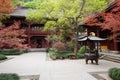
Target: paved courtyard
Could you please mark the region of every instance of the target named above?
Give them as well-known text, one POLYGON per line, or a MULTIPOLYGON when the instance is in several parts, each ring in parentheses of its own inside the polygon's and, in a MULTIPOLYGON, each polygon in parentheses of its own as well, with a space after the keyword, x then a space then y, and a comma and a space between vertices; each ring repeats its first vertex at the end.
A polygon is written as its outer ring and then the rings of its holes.
POLYGON ((85 64, 85 60, 84 59, 74 60, 57 60, 53 61, 48 59, 45 52, 31 52, 26 54, 25 54, 18 56, 17 56, 14 58, 10 60, 0 63, 0 73, 16 73, 20 75, 20 76, 25 75, 40 75, 40 80, 97 80, 97 79, 90 75, 89 72, 94 72, 109 71, 107 70, 113 67, 120 67, 120 64, 118 63, 116 63, 104 60, 99 60, 99 65, 87 64, 85 64))

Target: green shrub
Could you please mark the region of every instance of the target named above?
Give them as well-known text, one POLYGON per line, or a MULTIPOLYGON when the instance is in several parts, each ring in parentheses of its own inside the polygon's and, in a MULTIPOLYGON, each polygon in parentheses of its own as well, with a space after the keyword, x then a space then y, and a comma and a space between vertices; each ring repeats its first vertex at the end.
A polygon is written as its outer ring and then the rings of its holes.
POLYGON ((7 58, 5 55, 1 54, 0 55, 0 60, 8 59, 7 58))
POLYGON ((59 57, 68 58, 68 56, 73 55, 75 54, 71 51, 63 50, 59 51, 57 51, 57 55, 56 53, 58 59, 59 57))
POLYGON ((64 54, 71 53, 71 51, 63 50, 57 52, 60 54, 64 54))
POLYGON ((110 69, 109 69, 108 73, 110 77, 114 80, 120 80, 120 68, 112 68, 110 69))
POLYGON ((87 46, 82 46, 78 51, 79 54, 84 54, 86 51, 87 50, 90 48, 87 46))
POLYGON ((61 58, 59 57, 68 58, 68 56, 73 55, 74 55, 74 53, 70 51, 64 50, 59 51, 56 49, 52 49, 54 48, 50 49, 49 50, 49 55, 50 57, 55 56, 57 57, 55 58, 61 58))
POLYGON ((74 44, 76 44, 72 41, 70 41, 66 43, 67 45, 67 50, 74 51, 74 44))
POLYGON ((63 50, 59 51, 56 49, 52 49, 54 48, 50 49, 49 49, 48 53, 49 51, 49 55, 50 57, 54 56, 58 59, 62 57, 63 58, 69 58, 70 56, 74 56, 78 59, 83 59, 84 58, 84 54, 79 54, 75 55, 72 51, 63 50))
POLYGON ((19 55, 25 52, 23 51, 25 50, 13 49, 7 49, 5 50, 0 50, 0 53, 6 55, 19 55))
POLYGON ((50 57, 55 56, 56 56, 56 53, 54 52, 50 52, 49 55, 50 57))
POLYGON ((76 57, 78 59, 83 59, 84 58, 84 54, 77 54, 76 57))
POLYGON ((28 49, 24 49, 26 50, 20 50, 21 54, 24 53, 28 53, 28 49))
POLYGON ((54 48, 50 49, 49 48, 49 52, 48 50, 50 57, 55 56, 56 56, 57 50, 58 49, 52 49, 54 48))
POLYGON ((63 51, 58 51, 58 52, 56 55, 58 59, 60 57, 67 58, 69 57, 67 56, 74 55, 74 53, 70 51, 62 50, 63 51))
POLYGON ((55 52, 55 54, 58 50, 54 48, 52 48, 47 51, 49 52, 55 52))
POLYGON ((20 80, 18 75, 16 74, 12 74, 8 73, 10 74, 6 73, 1 73, 0 76, 0 80, 20 80))
POLYGON ((67 53, 66 56, 67 59, 68 57, 70 60, 70 56, 72 60, 73 58, 72 59, 73 55, 76 59, 76 55, 72 52, 71 53, 67 53))

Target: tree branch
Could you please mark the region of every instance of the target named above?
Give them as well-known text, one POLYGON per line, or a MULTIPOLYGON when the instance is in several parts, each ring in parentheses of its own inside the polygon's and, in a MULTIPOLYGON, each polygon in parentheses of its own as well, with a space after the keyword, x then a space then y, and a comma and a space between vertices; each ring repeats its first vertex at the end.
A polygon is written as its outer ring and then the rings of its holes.
POLYGON ((82 1, 82 5, 80 11, 78 18, 81 17, 82 13, 82 11, 84 7, 86 1, 84 0, 82 1))

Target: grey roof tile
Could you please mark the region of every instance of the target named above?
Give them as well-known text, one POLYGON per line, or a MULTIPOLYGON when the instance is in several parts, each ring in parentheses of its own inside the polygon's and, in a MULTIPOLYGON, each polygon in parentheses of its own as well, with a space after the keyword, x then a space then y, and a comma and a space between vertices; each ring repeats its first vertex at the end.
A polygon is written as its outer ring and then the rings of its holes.
POLYGON ((8 15, 12 16, 15 16, 26 17, 29 10, 27 9, 19 9, 17 10, 16 10, 8 15))

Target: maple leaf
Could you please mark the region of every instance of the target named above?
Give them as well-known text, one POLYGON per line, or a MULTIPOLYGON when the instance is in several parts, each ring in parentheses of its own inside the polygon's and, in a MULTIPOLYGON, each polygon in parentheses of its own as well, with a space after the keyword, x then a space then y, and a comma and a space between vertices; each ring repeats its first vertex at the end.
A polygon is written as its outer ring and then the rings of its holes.
POLYGON ((10 25, 12 26, 5 27, 0 30, 0 45, 1 43, 0 48, 4 49, 2 48, 10 48, 8 49, 15 48, 19 48, 20 49, 27 48, 27 45, 25 44, 21 44, 23 43, 27 40, 24 38, 28 35, 25 34, 25 30, 21 29, 20 28, 20 22, 14 21, 14 24, 10 25))

